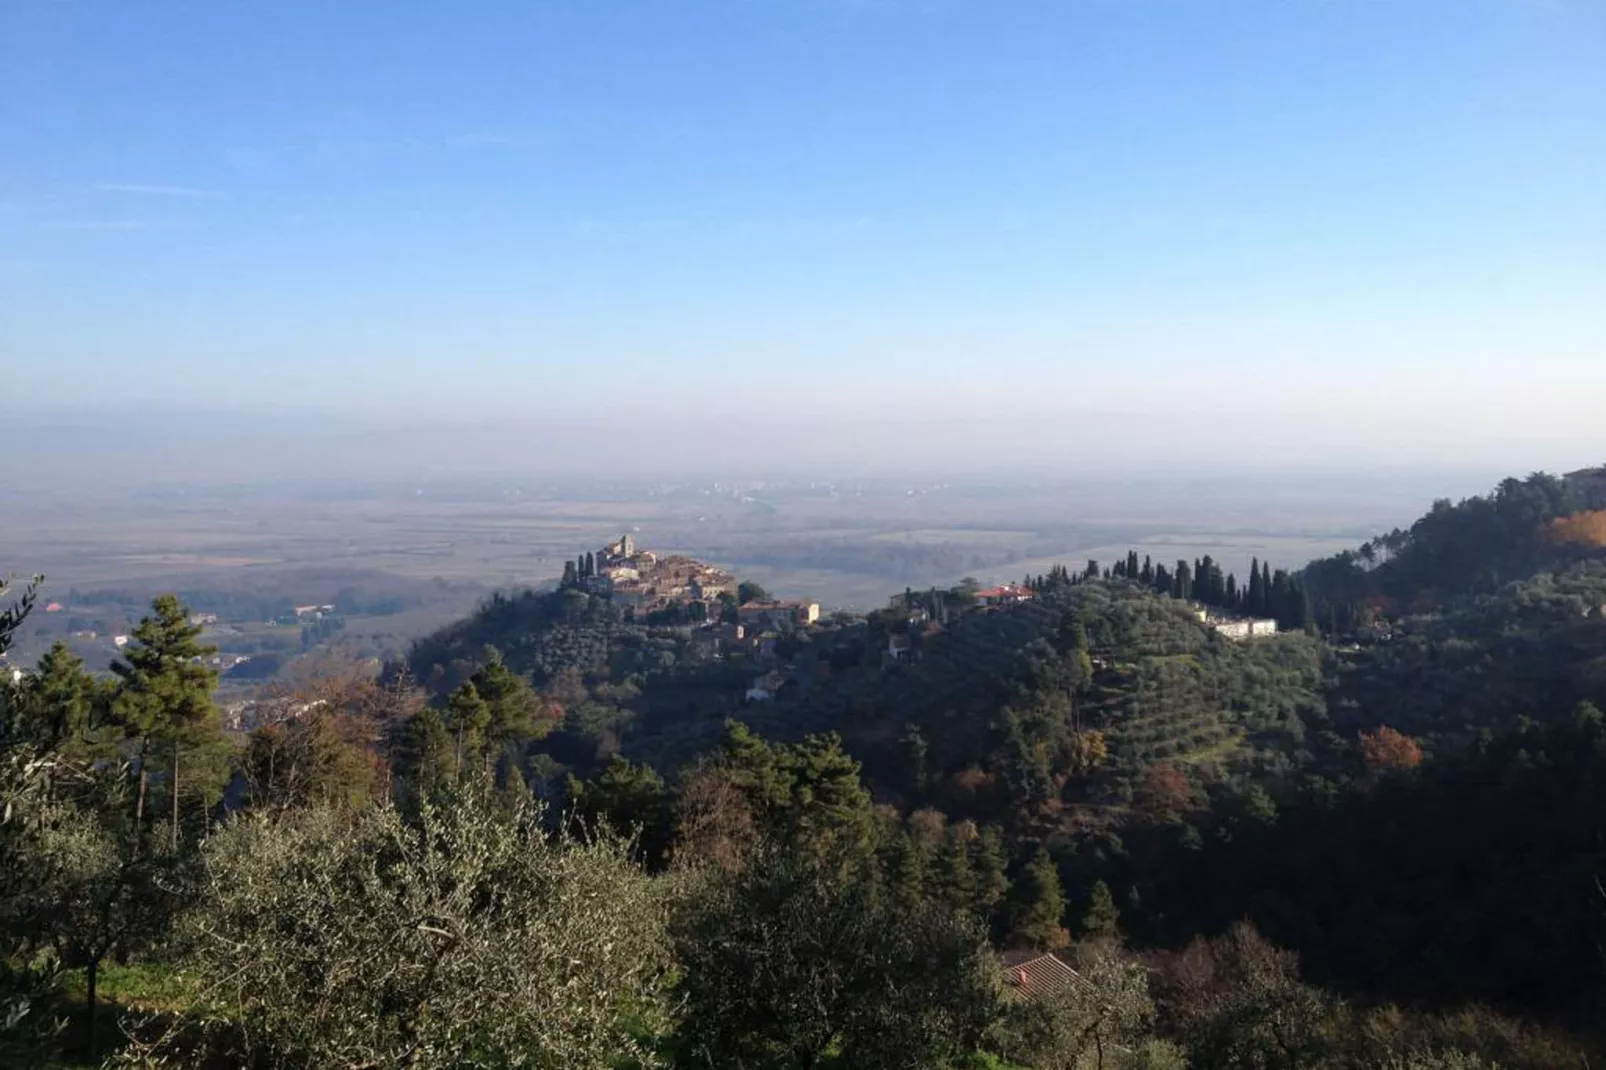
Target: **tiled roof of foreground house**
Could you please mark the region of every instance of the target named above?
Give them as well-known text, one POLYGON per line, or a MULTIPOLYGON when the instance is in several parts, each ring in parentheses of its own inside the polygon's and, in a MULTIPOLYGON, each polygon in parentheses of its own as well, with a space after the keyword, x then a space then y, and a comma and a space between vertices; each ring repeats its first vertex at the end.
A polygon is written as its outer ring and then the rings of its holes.
POLYGON ((1040 999, 1063 990, 1073 984, 1081 983, 1081 976, 1053 953, 1029 951, 1009 951, 1002 955, 1006 984, 1025 1000, 1040 999))

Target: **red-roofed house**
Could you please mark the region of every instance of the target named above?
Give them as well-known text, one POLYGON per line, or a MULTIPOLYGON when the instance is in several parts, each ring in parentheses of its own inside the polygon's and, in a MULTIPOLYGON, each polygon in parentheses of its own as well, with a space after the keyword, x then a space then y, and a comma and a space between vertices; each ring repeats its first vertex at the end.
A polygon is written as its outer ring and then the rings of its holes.
POLYGON ((983 606, 995 606, 1029 601, 1036 597, 1036 593, 1029 588, 1011 584, 1006 584, 977 591, 978 603, 983 606))
POLYGON ((1074 984, 1083 983, 1080 974, 1052 953, 1029 951, 1010 951, 1001 955, 1005 972, 1005 982, 1016 995, 1025 1000, 1037 1000, 1054 994, 1074 984))

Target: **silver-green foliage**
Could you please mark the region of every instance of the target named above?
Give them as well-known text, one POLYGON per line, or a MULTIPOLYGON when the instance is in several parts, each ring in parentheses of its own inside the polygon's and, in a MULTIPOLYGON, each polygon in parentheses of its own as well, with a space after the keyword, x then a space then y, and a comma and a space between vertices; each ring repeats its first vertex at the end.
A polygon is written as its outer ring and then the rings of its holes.
POLYGON ((1477 1055, 1453 1051, 1438 1053, 1418 1053, 1391 1058, 1380 1066, 1380 1070, 1500 1070, 1499 1066, 1477 1055))
POLYGON ((194 960, 235 1057, 279 1067, 548 1068, 604 1068, 626 1057, 651 1062, 627 1028, 650 1004, 665 973, 664 905, 655 884, 630 861, 626 845, 603 837, 584 843, 548 834, 535 807, 501 805, 467 794, 408 818, 392 806, 377 806, 353 815, 313 810, 280 822, 253 816, 237 820, 206 843, 203 900, 194 923, 194 960))
POLYGON ((1078 981, 1035 1001, 1017 1003, 1003 1021, 1006 1053, 1037 1070, 1109 1070, 1119 1067, 1166 1065, 1164 1052, 1145 1046, 1156 1014, 1144 966, 1109 944, 1096 944, 1075 959, 1078 981))

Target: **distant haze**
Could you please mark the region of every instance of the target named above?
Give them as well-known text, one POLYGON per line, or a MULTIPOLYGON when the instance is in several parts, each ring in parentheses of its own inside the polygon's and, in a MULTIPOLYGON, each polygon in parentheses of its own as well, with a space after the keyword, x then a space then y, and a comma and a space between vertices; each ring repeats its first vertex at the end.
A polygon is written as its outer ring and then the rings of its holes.
POLYGON ((588 481, 615 479, 811 477, 816 478, 893 477, 1046 480, 1063 483, 1348 476, 1412 481, 1428 491, 1439 480, 1443 493, 1480 490, 1501 476, 1541 469, 1564 471, 1606 461, 1606 422, 1556 419, 1526 433, 1502 424, 1498 413, 1474 413, 1438 420, 1402 412, 1389 420, 1276 411, 1225 418, 1202 412, 1099 413, 1070 410, 1055 418, 1023 406, 1021 412, 951 409, 923 417, 904 412, 815 416, 792 409, 704 420, 677 413, 471 420, 443 416, 385 417, 337 413, 225 414, 172 411, 53 414, 7 413, 8 448, 0 453, 0 489, 140 488, 156 484, 257 484, 327 479, 442 480, 483 477, 588 481))

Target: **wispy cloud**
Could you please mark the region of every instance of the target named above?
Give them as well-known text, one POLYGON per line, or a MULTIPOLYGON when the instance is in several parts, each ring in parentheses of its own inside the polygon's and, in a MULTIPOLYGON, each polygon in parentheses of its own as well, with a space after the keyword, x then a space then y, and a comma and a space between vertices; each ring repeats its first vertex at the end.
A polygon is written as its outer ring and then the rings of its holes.
POLYGON ((232 166, 244 169, 255 169, 278 164, 308 162, 341 164, 373 160, 381 157, 442 151, 502 149, 526 146, 535 143, 536 135, 522 129, 498 130, 469 130, 459 134, 436 136, 358 137, 331 136, 303 142, 240 144, 225 146, 222 151, 225 160, 232 166))
POLYGON ((92 220, 49 222, 40 224, 41 229, 57 231, 84 231, 117 232, 149 231, 157 228, 161 225, 147 220, 129 219, 116 219, 114 220, 92 220))
POLYGON ((98 183, 93 187, 97 192, 173 198, 202 199, 223 199, 226 195, 222 192, 191 187, 164 185, 121 183, 98 183))

